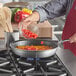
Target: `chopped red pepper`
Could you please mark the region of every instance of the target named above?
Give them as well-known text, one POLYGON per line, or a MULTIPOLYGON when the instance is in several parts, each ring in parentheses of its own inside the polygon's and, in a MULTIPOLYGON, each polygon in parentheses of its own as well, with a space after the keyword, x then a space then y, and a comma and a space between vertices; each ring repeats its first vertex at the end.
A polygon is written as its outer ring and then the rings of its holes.
POLYGON ((26 38, 28 38, 28 36, 23 33, 21 34, 26 38))
POLYGON ((39 36, 36 34, 34 34, 31 36, 35 39, 39 36))
POLYGON ((38 36, 38 35, 30 31, 31 30, 22 29, 23 35, 25 37, 32 38, 36 39, 38 36))

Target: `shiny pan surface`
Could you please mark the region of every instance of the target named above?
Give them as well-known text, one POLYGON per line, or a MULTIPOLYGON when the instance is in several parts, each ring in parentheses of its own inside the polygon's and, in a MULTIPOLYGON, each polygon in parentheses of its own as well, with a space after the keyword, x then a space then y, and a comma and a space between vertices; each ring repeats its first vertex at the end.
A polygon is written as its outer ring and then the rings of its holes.
POLYGON ((11 43, 10 46, 13 52, 17 55, 22 57, 26 57, 39 58, 43 58, 52 56, 56 53, 57 49, 57 45, 58 47, 57 42, 57 41, 50 40, 36 39, 25 39, 27 40, 22 40, 16 41, 11 43), (22 50, 15 47, 18 46, 25 46, 27 45, 31 46, 29 45, 43 45, 51 47, 53 47, 53 49, 43 50, 38 51, 36 50, 30 51, 32 50, 22 50), (41 41, 43 41, 43 44, 41 44, 41 41))

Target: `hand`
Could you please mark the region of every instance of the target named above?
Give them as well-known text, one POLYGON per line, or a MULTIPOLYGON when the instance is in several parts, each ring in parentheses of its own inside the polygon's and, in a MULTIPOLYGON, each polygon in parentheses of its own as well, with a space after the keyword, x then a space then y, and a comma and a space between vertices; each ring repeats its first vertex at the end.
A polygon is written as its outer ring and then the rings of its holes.
POLYGON ((39 18, 39 13, 35 11, 33 13, 24 20, 23 21, 24 24, 26 25, 30 25, 31 23, 39 21, 40 17, 39 18))
POLYGON ((70 43, 76 42, 76 33, 69 38, 70 39, 70 43))

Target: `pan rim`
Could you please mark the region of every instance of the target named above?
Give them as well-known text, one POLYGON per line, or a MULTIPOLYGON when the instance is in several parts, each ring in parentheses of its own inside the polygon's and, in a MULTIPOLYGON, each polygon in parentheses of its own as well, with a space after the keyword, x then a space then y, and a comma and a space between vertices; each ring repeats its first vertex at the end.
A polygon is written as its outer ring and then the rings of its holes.
MULTIPOLYGON (((39 39, 26 39, 24 40, 18 40, 11 43, 10 42, 10 47, 17 49, 16 50, 28 52, 38 52, 49 51, 54 49, 58 47, 58 45, 54 48, 46 50, 38 50, 40 51, 36 50, 22 50, 15 47, 14 46, 16 42, 23 41, 29 41, 29 40, 33 41, 34 40, 34 41, 38 40, 41 41, 45 41, 50 42, 48 41, 50 40, 39 39)), ((54 41, 59 42, 57 40, 51 40, 50 41, 54 41)))
MULTIPOLYGON (((54 42, 52 42, 51 44, 47 42, 47 43, 45 42, 44 45, 51 46, 51 45, 54 46, 55 45, 55 47, 53 49, 49 49, 49 50, 40 50, 40 51, 36 51, 36 50, 32 51, 31 50, 27 51, 27 50, 21 50, 16 48, 17 45, 22 45, 23 44, 23 45, 31 45, 32 43, 34 46, 35 44, 40 44, 40 42, 37 43, 35 42, 34 44, 32 41, 24 41, 24 40, 21 40, 22 42, 18 42, 16 41, 18 43, 15 43, 15 42, 11 43, 12 44, 11 47, 11 51, 14 52, 17 55, 21 57, 33 57, 33 58, 39 57, 39 58, 45 58, 45 57, 48 57, 54 55, 56 53, 58 46, 57 43, 54 44, 54 42), (12 46, 12 45, 14 45, 12 46), (14 43, 14 44, 13 43, 14 43)), ((47 41, 47 40, 44 40, 47 41)), ((40 40, 40 39, 39 39, 40 40)), ((20 41, 20 40, 19 41, 20 41)), ((42 41, 42 40, 41 40, 42 41)), ((49 40, 48 41, 49 41, 49 40)))

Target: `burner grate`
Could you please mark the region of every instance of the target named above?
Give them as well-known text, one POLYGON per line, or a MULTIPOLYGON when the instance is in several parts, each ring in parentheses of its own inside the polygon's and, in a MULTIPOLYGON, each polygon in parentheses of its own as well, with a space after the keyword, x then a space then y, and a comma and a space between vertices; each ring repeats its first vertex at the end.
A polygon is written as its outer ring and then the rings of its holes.
POLYGON ((37 59, 29 58, 22 58, 13 54, 14 53, 9 52, 8 54, 1 55, 4 53, 0 53, 1 54, 0 57, 0 74, 5 74, 5 76, 6 76, 7 73, 8 75, 9 76, 72 76, 64 65, 58 57, 57 55, 51 56, 53 57, 45 58, 40 58, 42 59, 38 58, 37 59))

